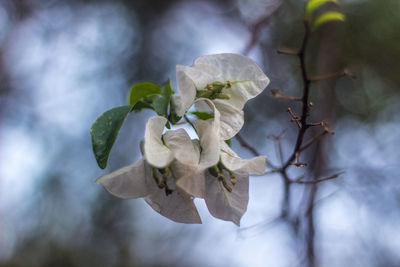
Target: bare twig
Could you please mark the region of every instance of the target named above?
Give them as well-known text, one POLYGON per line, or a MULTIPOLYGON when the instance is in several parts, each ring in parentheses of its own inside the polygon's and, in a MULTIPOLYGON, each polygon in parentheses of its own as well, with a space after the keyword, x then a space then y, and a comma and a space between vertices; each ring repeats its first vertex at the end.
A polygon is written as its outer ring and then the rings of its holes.
MULTIPOLYGON (((260 156, 261 154, 252 146, 238 133, 235 137, 238 141, 241 146, 245 148, 249 151, 255 156, 260 156)), ((277 170, 278 168, 268 160, 266 160, 266 162, 267 166, 271 168, 273 170, 277 170)))
POLYGON ((298 56, 300 52, 301 51, 289 48, 283 47, 281 47, 277 49, 277 53, 281 54, 290 55, 294 55, 298 56))
POLYGON ((193 128, 197 135, 197 130, 195 126, 194 125, 187 116, 185 113, 184 117, 185 121, 193 128))
POLYGON ((292 119, 291 118, 291 122, 296 122, 297 125, 300 130, 302 127, 301 123, 299 122, 300 118, 301 117, 296 116, 293 111, 292 111, 290 107, 286 109, 288 110, 287 111, 290 115, 292 119))
POLYGON ((302 98, 298 97, 295 97, 287 95, 283 93, 276 89, 272 89, 271 92, 272 95, 277 98, 285 99, 295 101, 302 101, 302 98))
POLYGON ((345 172, 341 172, 333 175, 328 176, 323 178, 320 178, 312 180, 305 180, 307 181, 301 180, 304 178, 302 177, 299 179, 295 179, 297 180, 292 181, 292 183, 303 184, 315 184, 329 180, 335 179, 337 178, 345 172))
POLYGON ((315 82, 325 80, 332 78, 337 78, 345 76, 347 76, 353 79, 357 78, 356 77, 354 74, 345 69, 345 70, 338 72, 321 75, 315 76, 310 78, 311 83, 312 82, 315 82))
POLYGON ((251 152, 254 156, 258 156, 261 155, 255 148, 248 143, 247 142, 239 133, 235 136, 241 146, 245 148, 251 152))
POLYGON ((299 158, 300 156, 300 151, 299 151, 297 152, 296 153, 295 157, 295 161, 294 163, 290 163, 290 165, 293 165, 300 168, 303 167, 307 166, 308 164, 304 162, 300 162, 299 158))
POLYGON ((302 146, 299 149, 300 152, 306 149, 319 140, 326 134, 328 133, 328 132, 324 130, 325 131, 323 131, 315 136, 310 140, 302 146))
POLYGON ((281 1, 274 11, 261 18, 252 25, 251 24, 250 29, 251 37, 248 43, 244 49, 242 53, 246 56, 257 43, 259 38, 259 35, 261 30, 270 20, 273 15, 278 12, 280 8, 283 1, 281 1))

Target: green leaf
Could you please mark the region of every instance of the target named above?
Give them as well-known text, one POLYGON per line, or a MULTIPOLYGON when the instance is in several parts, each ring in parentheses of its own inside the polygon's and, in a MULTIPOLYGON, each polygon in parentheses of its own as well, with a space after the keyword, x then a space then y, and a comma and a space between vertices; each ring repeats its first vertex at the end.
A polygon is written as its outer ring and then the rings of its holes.
POLYGON ((170 97, 174 92, 172 88, 172 83, 169 79, 167 83, 166 81, 166 83, 162 85, 161 90, 161 94, 166 96, 170 97))
POLYGON ((212 118, 214 118, 214 115, 210 113, 206 112, 202 112, 194 111, 195 112, 191 112, 191 114, 195 115, 198 119, 205 120, 212 118))
POLYGON ((316 18, 313 23, 313 30, 315 30, 321 26, 322 25, 329 22, 336 21, 345 21, 345 15, 339 12, 335 11, 329 11, 324 13, 323 13, 317 17, 316 18))
POLYGON ((138 82, 140 83, 136 83, 131 87, 129 95, 129 103, 130 105, 134 105, 139 101, 144 98, 148 96, 161 93, 161 89, 157 84, 150 82, 138 82))
POLYGON ((173 92, 170 81, 166 82, 161 88, 161 96, 157 99, 153 101, 153 105, 154 109, 159 116, 163 116, 167 118, 168 118, 168 108, 171 100, 171 96, 173 92))
POLYGON ((141 111, 141 110, 146 108, 149 109, 153 109, 153 106, 150 104, 146 102, 142 101, 138 101, 133 107, 132 110, 141 111))
POLYGON ((305 17, 308 18, 311 16, 314 11, 323 5, 329 2, 338 3, 340 2, 337 0, 309 0, 306 5, 305 12, 305 17))
POLYGON ((171 97, 170 103, 170 107, 169 122, 170 120, 172 124, 176 124, 177 122, 181 120, 181 116, 180 118, 176 113, 175 106, 172 100, 172 99, 171 97))
POLYGON ((100 168, 104 169, 106 167, 109 154, 114 143, 117 137, 119 131, 122 125, 132 108, 131 104, 130 105, 122 106, 111 109, 101 114, 93 124, 90 131, 92 142, 93 151, 97 162, 100 168))
POLYGON ((153 102, 153 105, 154 109, 159 116, 164 116, 165 118, 168 113, 168 104, 169 104, 167 99, 165 96, 161 96, 153 102))

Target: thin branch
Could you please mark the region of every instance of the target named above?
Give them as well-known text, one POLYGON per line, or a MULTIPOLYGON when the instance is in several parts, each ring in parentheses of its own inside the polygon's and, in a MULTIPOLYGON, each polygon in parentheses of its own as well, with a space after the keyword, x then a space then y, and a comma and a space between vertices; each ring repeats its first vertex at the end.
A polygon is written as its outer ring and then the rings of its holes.
POLYGON ((185 113, 184 118, 189 125, 193 128, 196 133, 197 134, 198 134, 197 131, 196 127, 194 125, 187 116, 185 113))
POLYGON ((295 158, 295 162, 294 163, 290 163, 290 165, 293 165, 300 168, 307 166, 308 164, 304 162, 300 162, 299 158, 300 156, 300 152, 298 152, 300 151, 296 152, 295 158))
POLYGON ((280 54, 290 55, 294 55, 298 56, 300 53, 300 51, 298 50, 293 49, 284 47, 281 47, 277 49, 277 53, 280 54))
POLYGON ((260 156, 261 154, 252 146, 251 146, 239 133, 235 136, 238 141, 240 145, 248 150, 255 156, 260 156))
POLYGON ((285 99, 293 101, 302 101, 302 98, 298 97, 295 97, 287 95, 283 93, 276 89, 272 89, 271 92, 272 95, 277 98, 285 99))
MULTIPOLYGON (((303 141, 304 135, 307 129, 307 119, 309 107, 309 101, 310 81, 307 72, 305 58, 306 47, 308 42, 310 31, 309 24, 305 21, 304 23, 305 27, 305 31, 303 41, 298 56, 300 63, 302 77, 303 83, 302 108, 302 113, 300 119, 296 120, 299 127, 299 131, 296 139, 296 143, 293 151, 290 157, 282 167, 282 172, 285 172, 286 170, 298 156, 300 147, 301 147, 303 141)), ((288 109, 288 112, 291 114, 290 109, 288 109)), ((295 118, 297 116, 290 115, 295 118)))
POLYGON ((319 140, 326 134, 328 133, 328 132, 324 130, 325 131, 323 131, 315 136, 310 140, 302 146, 299 148, 299 152, 303 151, 319 140))
POLYGON ((302 128, 302 124, 299 122, 300 118, 301 117, 296 116, 293 111, 292 111, 290 107, 287 110, 287 111, 290 115, 292 119, 291 118, 291 122, 296 122, 297 125, 300 130, 302 128))
MULTIPOLYGON (((260 156, 261 154, 252 146, 238 133, 235 137, 238 141, 241 146, 245 148, 255 156, 260 156)), ((277 167, 273 164, 267 159, 266 161, 266 165, 270 168, 272 169, 272 171, 276 172, 277 169, 278 171, 278 167, 277 167)))
POLYGON ((317 179, 313 180, 305 180, 307 181, 301 180, 302 178, 291 181, 292 183, 303 184, 315 184, 326 181, 338 178, 338 177, 344 173, 345 172, 341 172, 333 175, 322 178, 317 179))
POLYGON ((356 77, 354 74, 346 70, 343 70, 343 71, 332 73, 321 75, 315 76, 310 78, 310 79, 311 82, 315 82, 325 80, 332 78, 337 78, 345 76, 347 76, 353 79, 357 78, 356 77))
POLYGON ((244 49, 242 53, 245 55, 247 55, 257 43, 259 38, 259 36, 261 29, 265 27, 265 26, 270 20, 273 15, 277 12, 278 12, 281 6, 283 1, 281 1, 274 11, 261 18, 253 24, 250 28, 251 37, 248 43, 244 49))
POLYGON ((312 82, 315 82, 325 80, 332 78, 336 78, 340 77, 345 76, 344 70, 340 72, 332 73, 323 75, 315 76, 310 78, 311 83, 312 82))

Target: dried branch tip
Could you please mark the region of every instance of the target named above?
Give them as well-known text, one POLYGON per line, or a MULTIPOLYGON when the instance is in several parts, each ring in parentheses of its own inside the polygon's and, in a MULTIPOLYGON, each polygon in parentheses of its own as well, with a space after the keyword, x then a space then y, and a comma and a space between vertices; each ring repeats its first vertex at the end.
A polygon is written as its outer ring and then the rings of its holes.
POLYGON ((300 168, 307 166, 308 164, 304 162, 300 162, 299 159, 300 153, 298 152, 297 151, 295 157, 295 161, 294 163, 290 163, 290 165, 293 165, 300 168))
POLYGON ((272 89, 271 92, 272 95, 277 98, 285 99, 293 101, 301 101, 303 100, 299 97, 295 97, 287 95, 281 92, 277 89, 272 89))
POLYGON ((310 79, 311 82, 315 82, 329 79, 333 78, 337 78, 345 76, 347 76, 353 79, 357 78, 356 77, 356 75, 346 69, 343 70, 343 71, 332 73, 321 75, 315 76, 310 78, 310 79))
POLYGON ((315 184, 329 180, 335 179, 337 178, 345 172, 341 172, 334 174, 330 176, 325 177, 316 179, 314 180, 310 180, 306 181, 302 180, 304 177, 305 176, 301 177, 291 182, 301 184, 315 184))
POLYGON ((299 50, 283 47, 281 47, 277 49, 277 53, 279 54, 292 55, 296 55, 296 56, 300 54, 300 51, 299 50))
POLYGON ((290 114, 291 118, 291 122, 296 122, 297 125, 300 129, 302 126, 300 122, 300 120, 301 118, 295 115, 293 111, 292 111, 290 107, 288 107, 287 112, 290 114))

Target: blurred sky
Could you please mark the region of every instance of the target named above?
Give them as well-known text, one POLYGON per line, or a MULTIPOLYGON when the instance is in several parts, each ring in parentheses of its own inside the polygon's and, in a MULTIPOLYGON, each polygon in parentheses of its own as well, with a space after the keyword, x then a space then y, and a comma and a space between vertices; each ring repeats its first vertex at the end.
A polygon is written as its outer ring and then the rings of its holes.
MULTIPOLYGON (((277 174, 251 178, 249 207, 240 227, 211 217, 202 201, 196 199, 203 225, 185 225, 174 223, 156 213, 141 200, 120 200, 107 195, 101 186, 94 182, 97 177, 135 161, 140 157, 139 143, 143 137, 145 121, 154 113, 147 111, 131 114, 123 127, 110 156, 109 166, 103 171, 97 167, 91 148, 89 128, 98 115, 110 108, 125 104, 130 85, 135 81, 150 80, 161 83, 171 78, 175 86, 175 64, 189 65, 200 55, 227 52, 242 53, 251 38, 250 25, 273 10, 279 2, 270 0, 204 1, 13 1, 5 0, 0 3, 0 113, 0 259, 5 266, 62 266, 111 266, 298 266, 302 252, 297 239, 286 224, 273 220, 279 215, 283 184, 277 174)), ((385 29, 393 26, 391 9, 400 8, 396 0, 388 1, 388 6, 378 6, 371 1, 343 1, 343 9, 349 20, 341 27, 343 34, 342 48, 345 64, 351 66, 357 74, 357 79, 342 78, 336 85, 334 97, 336 115, 334 127, 336 134, 330 137, 329 170, 346 172, 342 178, 321 184, 316 207, 317 253, 321 266, 400 266, 400 197, 399 168, 400 150, 399 79, 389 71, 382 70, 388 65, 397 70, 400 66, 395 60, 400 53, 398 47, 389 50, 400 37, 385 29), (383 26, 375 30, 368 26, 375 22, 383 26), (372 21, 364 24, 366 16, 372 21), (394 56, 376 56, 383 53, 394 56), (370 38, 370 44, 363 41, 370 38)), ((249 54, 271 78, 271 84, 262 95, 248 103, 245 110, 247 119, 242 134, 273 162, 279 163, 273 142, 266 137, 288 129, 283 147, 286 157, 292 152, 296 130, 285 114, 288 103, 271 98, 268 90, 277 88, 289 93, 299 94, 301 86, 297 78, 297 62, 274 52, 279 45, 300 45, 302 1, 285 1, 281 9, 261 31, 259 41, 249 54)), ((295 207, 304 193, 304 185, 296 185, 293 203, 295 207)), ((233 147, 241 156, 250 157, 250 153, 233 140, 233 147)), ((299 175, 307 171, 294 170, 292 175, 299 175)))

